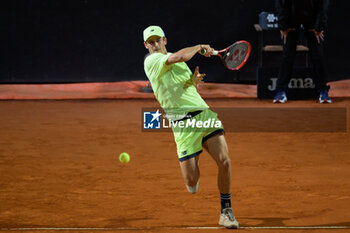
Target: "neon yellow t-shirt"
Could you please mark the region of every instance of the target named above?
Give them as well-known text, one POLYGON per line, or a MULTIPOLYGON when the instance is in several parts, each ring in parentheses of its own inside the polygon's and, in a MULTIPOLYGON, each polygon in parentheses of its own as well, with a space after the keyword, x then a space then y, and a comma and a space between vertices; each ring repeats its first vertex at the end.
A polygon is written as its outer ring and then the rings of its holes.
POLYGON ((153 53, 146 58, 144 62, 144 69, 147 76, 151 83, 155 96, 166 113, 169 120, 177 120, 183 118, 186 113, 199 110, 208 109, 208 106, 199 94, 195 86, 190 82, 192 73, 184 61, 170 65, 165 64, 171 53, 164 54, 160 53, 153 53))

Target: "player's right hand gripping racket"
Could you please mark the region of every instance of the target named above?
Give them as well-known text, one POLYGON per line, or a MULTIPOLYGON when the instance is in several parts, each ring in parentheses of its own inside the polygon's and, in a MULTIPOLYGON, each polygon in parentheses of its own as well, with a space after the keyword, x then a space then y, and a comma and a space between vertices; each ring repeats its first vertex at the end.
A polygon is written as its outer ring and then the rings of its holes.
MULTIPOLYGON (((238 41, 226 48, 218 51, 214 50, 213 54, 211 55, 216 55, 220 57, 225 67, 231 70, 238 70, 243 67, 246 62, 248 59, 251 51, 251 47, 250 43, 244 40, 240 40, 242 41, 238 41)), ((206 51, 207 50, 203 49, 199 52, 203 55, 206 51)))

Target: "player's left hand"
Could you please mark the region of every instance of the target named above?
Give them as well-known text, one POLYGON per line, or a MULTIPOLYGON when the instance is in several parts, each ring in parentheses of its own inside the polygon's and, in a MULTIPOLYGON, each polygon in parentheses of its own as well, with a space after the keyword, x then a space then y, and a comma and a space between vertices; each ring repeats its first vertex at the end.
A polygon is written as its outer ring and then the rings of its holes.
POLYGON ((191 78, 191 80, 193 84, 197 89, 199 85, 199 84, 203 82, 203 78, 207 75, 203 73, 204 74, 199 73, 199 68, 200 67, 196 66, 194 73, 191 78))
POLYGON ((187 88, 192 85, 196 87, 197 89, 199 86, 199 84, 203 82, 203 77, 207 75, 205 74, 200 74, 199 72, 199 68, 198 65, 195 69, 194 73, 189 80, 185 83, 184 88, 187 88))

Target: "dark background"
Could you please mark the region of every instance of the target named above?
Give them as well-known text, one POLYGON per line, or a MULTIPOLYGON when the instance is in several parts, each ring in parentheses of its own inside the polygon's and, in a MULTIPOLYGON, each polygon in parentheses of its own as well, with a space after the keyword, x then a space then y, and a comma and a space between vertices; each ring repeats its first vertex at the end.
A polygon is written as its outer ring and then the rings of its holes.
MULTIPOLYGON (((0 43, 0 83, 49 83, 94 82, 137 80, 147 80, 143 68, 143 59, 147 51, 144 47, 142 35, 143 29, 150 25, 158 25, 163 28, 168 39, 167 50, 173 52, 187 46, 206 43, 217 49, 223 49, 235 41, 244 39, 250 41, 252 45, 252 54, 246 65, 239 73, 225 69, 217 57, 207 58, 197 56, 188 63, 192 70, 196 65, 200 65, 200 71, 207 74, 206 81, 213 82, 232 82, 255 83, 256 76, 258 35, 253 26, 259 19, 258 14, 263 11, 274 11, 274 0, 268 0, 194 1, 189 0, 167 1, 147 1, 81 0, 1 0, 0 19, 1 32, 0 43)), ((331 0, 329 15, 329 25, 326 34, 326 58, 330 81, 346 79, 350 78, 349 47, 348 43, 350 23, 348 19, 348 1, 331 0)))

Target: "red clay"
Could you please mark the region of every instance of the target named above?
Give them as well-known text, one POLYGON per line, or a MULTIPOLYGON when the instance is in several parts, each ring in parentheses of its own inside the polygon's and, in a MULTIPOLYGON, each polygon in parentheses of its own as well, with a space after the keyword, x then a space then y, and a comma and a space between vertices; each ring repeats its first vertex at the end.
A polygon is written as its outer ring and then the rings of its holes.
MULTIPOLYGON (((219 195, 216 185, 217 169, 214 162, 206 152, 200 155, 201 185, 198 193, 194 195, 187 193, 180 172, 172 133, 146 133, 141 131, 141 107, 159 107, 155 100, 105 100, 77 101, 0 101, 0 228, 35 227, 105 227, 110 228, 131 227, 141 228, 136 232, 226 232, 226 229, 212 230, 183 230, 182 226, 208 227, 217 225, 219 214, 219 195), (124 151, 131 155, 131 163, 122 165, 116 157, 124 151)), ((347 133, 265 133, 261 132, 241 133, 226 133, 233 169, 232 204, 241 226, 304 226, 335 225, 350 226, 350 162, 349 117, 347 121, 347 133)), ((251 99, 207 100, 211 107, 277 107, 270 102, 251 99)), ((331 105, 321 105, 314 101, 290 101, 282 107, 345 107, 349 116, 350 108, 350 99, 333 99, 335 103, 331 105)), ((328 232, 346 233, 350 229, 340 230, 239 230, 241 231, 265 233, 272 232, 328 232)), ((135 230, 123 230, 117 232, 135 232, 135 230)))

